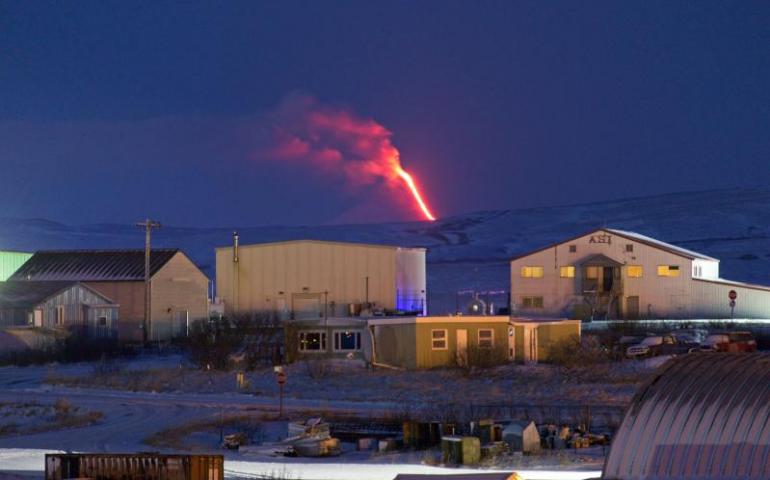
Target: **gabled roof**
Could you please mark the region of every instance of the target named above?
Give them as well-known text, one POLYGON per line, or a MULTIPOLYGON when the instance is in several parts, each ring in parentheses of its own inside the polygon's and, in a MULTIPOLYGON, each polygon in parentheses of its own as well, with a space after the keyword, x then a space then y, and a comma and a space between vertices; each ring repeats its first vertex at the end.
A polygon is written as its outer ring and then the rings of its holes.
MULTIPOLYGON (((145 254, 143 249, 132 249, 128 250, 81 250, 41 251, 37 252, 12 275, 9 280, 56 281, 139 281, 144 279, 144 258, 145 254)), ((151 253, 150 270, 150 276, 154 275, 181 250, 175 249, 153 249, 151 253)))
POLYGON ((85 286, 73 281, 44 281, 36 282, 14 281, 0 282, 0 308, 29 308, 40 304, 52 297, 66 290, 78 285, 96 294, 103 299, 107 303, 112 303, 112 301, 103 295, 85 286))
POLYGON ((557 246, 562 245, 583 237, 600 232, 612 234, 633 241, 689 259, 698 259, 718 262, 718 259, 671 244, 643 235, 633 232, 607 228, 602 228, 589 231, 537 249, 514 257, 509 261, 514 261, 557 246))
POLYGON ((691 259, 700 259, 712 261, 718 261, 718 259, 693 251, 686 249, 637 233, 614 229, 603 229, 606 231, 631 240, 634 240, 652 247, 657 248, 691 259))
POLYGON ((603 254, 594 254, 586 257, 576 262, 576 264, 583 265, 613 266, 618 266, 623 265, 619 262, 618 262, 603 254))

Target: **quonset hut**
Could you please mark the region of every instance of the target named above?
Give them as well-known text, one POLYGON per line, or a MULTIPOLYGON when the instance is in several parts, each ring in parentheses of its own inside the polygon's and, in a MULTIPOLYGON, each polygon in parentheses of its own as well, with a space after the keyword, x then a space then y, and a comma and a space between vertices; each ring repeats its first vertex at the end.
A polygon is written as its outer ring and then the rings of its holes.
POLYGON ((770 354, 720 354, 702 353, 682 356, 665 364, 638 391, 616 435, 606 461, 602 478, 610 480, 770 479, 770 354))

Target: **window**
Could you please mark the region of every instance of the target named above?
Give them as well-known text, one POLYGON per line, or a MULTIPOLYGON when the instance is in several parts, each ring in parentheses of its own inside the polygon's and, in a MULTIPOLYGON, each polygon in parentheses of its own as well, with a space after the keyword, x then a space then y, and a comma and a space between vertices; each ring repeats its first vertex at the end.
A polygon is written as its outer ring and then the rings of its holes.
POLYGON ((523 308, 543 308, 543 296, 526 296, 522 298, 522 304, 523 308))
POLYGON ((627 276, 630 278, 641 278, 643 275, 643 267, 640 265, 628 265, 627 268, 627 276))
POLYGON ((569 245, 569 252, 571 253, 575 253, 577 250, 577 245, 576 245, 572 244, 574 245, 569 245))
POLYGON ((105 316, 102 316, 98 317, 97 325, 100 326, 106 327, 107 325, 107 317, 105 316))
POLYGON ((522 266, 521 269, 521 278, 543 278, 544 270, 542 266, 522 266))
POLYGON ((361 333, 357 331, 338 331, 334 333, 334 351, 356 351, 361 350, 361 333))
POLYGON ((65 307, 63 306, 57 306, 56 313, 55 324, 58 326, 64 325, 65 321, 65 307))
POLYGON ((680 273, 678 265, 658 265, 657 272, 658 276, 671 277, 678 277, 680 273))
POLYGON ((625 249, 626 252, 633 252, 634 250, 634 245, 632 244, 626 244, 625 249))
POLYGON ((478 329, 478 344, 479 348, 492 348, 494 344, 494 330, 490 329, 478 329))
POLYGON ((299 350, 305 352, 326 351, 326 332, 301 332, 299 335, 299 350))
POLYGON ((588 266, 586 267, 585 268, 585 277, 588 279, 598 279, 599 277, 599 268, 601 267, 595 266, 588 266))
POLYGON ((447 350, 447 329, 441 329, 439 330, 431 330, 432 350, 447 350))
POLYGON ((693 277, 702 277, 702 266, 693 266, 693 277))
POLYGON ((563 278, 574 278, 575 274, 575 267, 573 266, 564 266, 560 267, 560 277, 563 278))

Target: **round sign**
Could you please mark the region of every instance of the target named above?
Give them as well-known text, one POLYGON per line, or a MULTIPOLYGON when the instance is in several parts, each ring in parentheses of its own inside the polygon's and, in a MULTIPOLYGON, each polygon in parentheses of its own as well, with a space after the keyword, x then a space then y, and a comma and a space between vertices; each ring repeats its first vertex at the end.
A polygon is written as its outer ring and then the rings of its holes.
POLYGON ((279 385, 282 385, 286 383, 286 374, 283 372, 279 372, 277 375, 277 381, 279 385))
POLYGON ((728 295, 729 299, 734 301, 735 300, 737 299, 737 292, 734 290, 730 290, 728 295))

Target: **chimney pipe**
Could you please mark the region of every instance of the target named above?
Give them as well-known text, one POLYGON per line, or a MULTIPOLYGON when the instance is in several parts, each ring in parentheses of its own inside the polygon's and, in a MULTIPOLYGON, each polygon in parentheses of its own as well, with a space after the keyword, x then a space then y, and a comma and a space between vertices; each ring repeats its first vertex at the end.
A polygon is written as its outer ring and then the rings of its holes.
POLYGON ((233 262, 238 264, 239 260, 238 254, 239 242, 239 235, 237 231, 233 231, 233 262))

